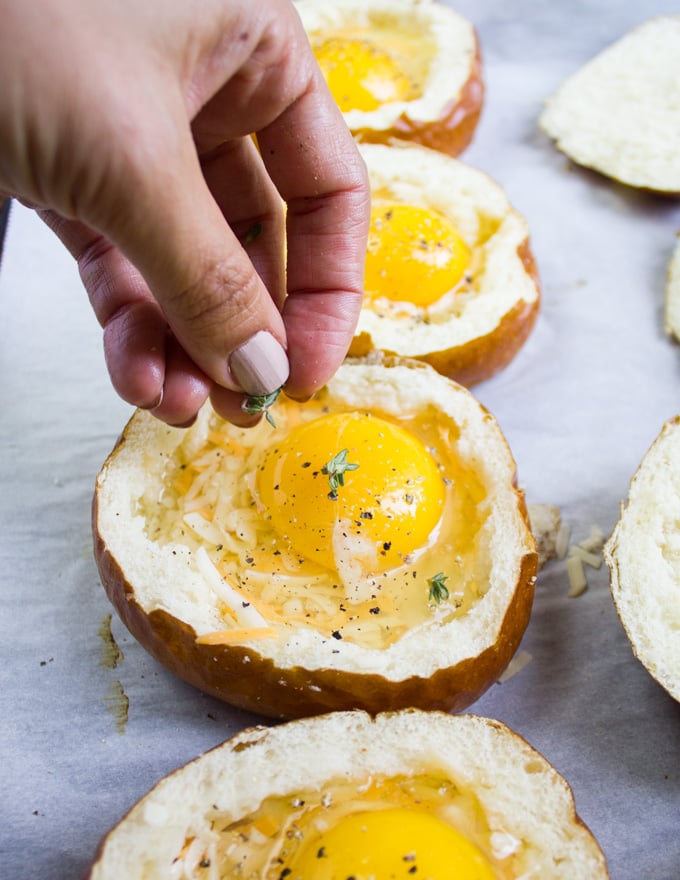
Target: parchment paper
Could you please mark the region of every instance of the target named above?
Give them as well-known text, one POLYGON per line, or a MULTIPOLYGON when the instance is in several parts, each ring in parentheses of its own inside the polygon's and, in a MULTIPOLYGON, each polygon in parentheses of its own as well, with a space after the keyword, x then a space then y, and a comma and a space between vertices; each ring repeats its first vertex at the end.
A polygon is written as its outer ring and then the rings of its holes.
MULTIPOLYGON (((0 874, 10 880, 78 880, 103 833, 162 776, 245 726, 265 721, 209 699, 168 674, 139 647, 114 616, 98 580, 91 549, 90 502, 95 475, 131 412, 111 390, 102 357, 100 333, 70 257, 32 213, 14 204, 0 276, 0 732, 2 747, 0 815, 0 874)), ((575 542, 587 537, 593 525, 610 534, 633 472, 665 420, 680 411, 680 349, 663 332, 663 292, 666 268, 680 224, 680 201, 635 192, 570 164, 535 127, 541 104, 568 74, 633 25, 657 13, 680 11, 672 2, 566 2, 463 0, 454 6, 477 24, 484 56, 488 100, 476 138, 464 158, 496 178, 528 221, 543 285, 542 313, 529 343, 508 370, 474 390, 478 398, 495 414, 512 448, 529 502, 557 504, 575 542)), ((634 656, 612 606, 606 567, 587 569, 588 590, 572 599, 564 563, 554 559, 540 574, 532 619, 521 649, 528 665, 504 683, 494 686, 471 710, 505 721, 538 748, 572 784, 579 814, 600 841, 614 880, 676 880, 680 875, 680 707, 654 682, 634 656)))

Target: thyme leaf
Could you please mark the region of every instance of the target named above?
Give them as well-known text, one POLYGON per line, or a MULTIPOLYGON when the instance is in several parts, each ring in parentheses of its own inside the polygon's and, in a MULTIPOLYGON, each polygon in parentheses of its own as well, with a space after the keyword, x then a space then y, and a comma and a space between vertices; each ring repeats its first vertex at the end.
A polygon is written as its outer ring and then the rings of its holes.
POLYGON ((429 601, 433 601, 437 604, 449 598, 449 591, 444 582, 449 578, 441 572, 439 572, 427 580, 429 591, 428 597, 429 601))
POLYGON ((332 500, 336 500, 338 496, 337 491, 339 487, 344 485, 344 476, 345 472, 358 469, 359 465, 354 463, 347 463, 348 448, 344 448, 330 459, 328 463, 322 467, 321 472, 329 477, 330 492, 328 497, 332 500))
POLYGON ((242 404, 242 410, 250 415, 257 414, 264 412, 266 420, 272 427, 276 427, 274 419, 269 411, 280 395, 281 390, 280 388, 266 395, 252 395, 245 398, 242 404))
POLYGON ((244 245, 247 245, 251 243, 261 235, 263 226, 261 222, 256 222, 253 226, 249 228, 244 237, 243 242, 244 245))

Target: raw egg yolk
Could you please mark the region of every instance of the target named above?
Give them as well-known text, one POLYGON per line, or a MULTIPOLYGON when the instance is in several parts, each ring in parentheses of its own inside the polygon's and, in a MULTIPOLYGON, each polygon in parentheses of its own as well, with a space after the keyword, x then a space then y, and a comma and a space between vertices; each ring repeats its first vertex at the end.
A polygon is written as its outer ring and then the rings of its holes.
POLYGON ((384 297, 396 301, 409 301, 419 306, 429 306, 460 283, 471 261, 471 251, 450 220, 438 211, 405 203, 376 201, 372 208, 365 271, 365 289, 372 297, 384 297))
POLYGON ((339 558, 363 559, 364 568, 374 572, 385 571, 403 563, 404 557, 426 545, 442 514, 445 495, 444 482, 432 455, 418 438, 401 426, 368 414, 349 412, 327 415, 294 427, 284 439, 268 450, 257 477, 257 491, 276 532, 287 539, 296 553, 327 568, 337 568, 339 558))
POLYGON ((418 877, 429 880, 495 880, 495 873, 479 849, 453 827, 430 813, 402 808, 352 813, 302 847, 290 863, 291 880, 368 880, 411 880, 418 877))
POLYGON ((405 100, 411 97, 413 88, 411 81, 388 53, 366 40, 337 37, 326 40, 315 48, 315 55, 334 99, 343 112, 354 110, 370 111, 387 102, 405 100))

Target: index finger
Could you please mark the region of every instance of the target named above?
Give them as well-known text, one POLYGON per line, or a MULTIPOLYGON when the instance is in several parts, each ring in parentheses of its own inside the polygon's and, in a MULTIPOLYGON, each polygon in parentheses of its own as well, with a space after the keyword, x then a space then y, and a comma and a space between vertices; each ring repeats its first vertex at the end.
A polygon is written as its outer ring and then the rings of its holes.
POLYGON ((258 133, 261 153, 270 175, 287 204, 287 298, 283 310, 291 372, 285 389, 293 396, 305 397, 314 392, 330 378, 345 357, 354 332, 362 303, 370 202, 369 184, 364 162, 340 112, 329 92, 319 68, 314 64, 309 87, 276 120, 258 133))

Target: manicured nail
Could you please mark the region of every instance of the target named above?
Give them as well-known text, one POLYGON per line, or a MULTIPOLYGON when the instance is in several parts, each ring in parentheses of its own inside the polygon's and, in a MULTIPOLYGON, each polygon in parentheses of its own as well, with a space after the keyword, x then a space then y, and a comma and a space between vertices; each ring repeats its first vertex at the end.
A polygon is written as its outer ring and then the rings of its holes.
POLYGON ((269 394, 278 389, 286 382, 289 374, 289 365, 286 353, 278 341, 269 332, 259 331, 231 353, 230 367, 234 377, 246 394, 259 396, 269 394))

